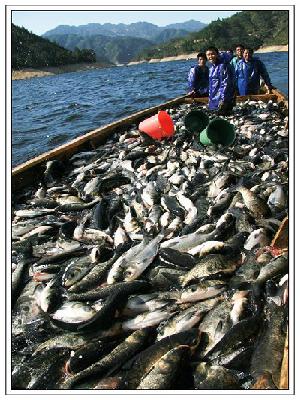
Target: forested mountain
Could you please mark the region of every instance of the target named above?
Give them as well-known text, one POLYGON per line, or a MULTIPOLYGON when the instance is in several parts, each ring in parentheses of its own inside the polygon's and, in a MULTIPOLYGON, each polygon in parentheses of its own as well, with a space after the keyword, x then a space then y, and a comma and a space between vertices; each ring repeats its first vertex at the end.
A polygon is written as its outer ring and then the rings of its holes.
POLYGON ((97 60, 100 58, 116 64, 122 63, 127 63, 136 57, 142 50, 170 40, 176 38, 187 36, 191 31, 200 30, 206 25, 200 22, 191 20, 183 23, 173 24, 162 27, 146 22, 141 22, 129 24, 109 24, 111 23, 101 24, 91 23, 86 25, 74 26, 61 25, 45 33, 44 37, 70 50, 74 50, 76 47, 80 49, 91 48, 95 51, 97 60))
POLYGON ((143 49, 152 46, 153 42, 145 39, 133 37, 112 37, 100 35, 96 35, 84 37, 75 34, 67 35, 52 35, 48 38, 53 42, 54 42, 70 50, 74 50, 76 48, 82 49, 91 48, 95 51, 96 60, 104 60, 115 64, 126 63, 133 59, 143 49))
POLYGON ((34 67, 55 66, 85 62, 91 63, 96 61, 95 52, 91 49, 76 49, 72 52, 37 35, 31 33, 25 29, 12 24, 11 36, 12 46, 11 48, 12 52, 12 68, 15 69, 34 67))
POLYGON ((43 36, 48 38, 54 35, 71 35, 75 34, 84 37, 89 36, 100 35, 116 37, 117 36, 125 36, 136 37, 156 41, 156 39, 163 31, 172 30, 176 37, 179 33, 186 34, 189 32, 198 31, 204 28, 206 24, 193 20, 192 20, 181 23, 172 24, 161 27, 154 24, 146 22, 140 22, 128 24, 124 24, 122 23, 118 24, 104 23, 106 24, 92 23, 78 26, 60 25, 53 29, 46 32, 43 36))
POLYGON ((148 60, 152 58, 160 58, 195 52, 205 48, 211 44, 221 49, 226 49, 233 48, 239 43, 243 43, 256 49, 264 45, 283 45, 288 44, 288 11, 242 11, 222 20, 213 21, 209 25, 199 32, 189 34, 188 37, 171 41, 145 50, 140 53, 136 60, 148 60))

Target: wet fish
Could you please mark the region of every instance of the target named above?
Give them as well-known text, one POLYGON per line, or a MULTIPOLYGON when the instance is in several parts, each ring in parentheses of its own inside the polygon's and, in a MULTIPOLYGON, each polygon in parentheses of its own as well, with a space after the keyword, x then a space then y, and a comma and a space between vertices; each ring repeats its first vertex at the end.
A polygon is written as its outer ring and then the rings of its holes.
POLYGON ((190 355, 190 350, 189 346, 181 345, 169 351, 164 355, 154 364, 152 368, 148 373, 141 381, 137 389, 150 390, 166 390, 171 389, 174 383, 180 372, 181 368, 185 366, 186 361, 190 355))
POLYGON ((148 329, 144 329, 142 330, 138 330, 134 332, 112 351, 106 356, 97 362, 73 376, 66 380, 60 387, 60 389, 70 389, 76 384, 85 379, 95 375, 100 376, 105 374, 111 369, 121 365, 131 357, 133 356, 145 346, 151 336, 151 331, 148 329))
POLYGON ((210 254, 200 259, 198 263, 188 272, 181 278, 182 286, 185 286, 191 282, 196 281, 204 280, 204 279, 216 277, 220 274, 232 274, 241 263, 242 261, 240 254, 233 256, 228 256, 220 254, 210 254))
POLYGON ((182 332, 164 338, 140 353, 128 363, 123 366, 123 370, 126 371, 124 378, 124 382, 127 389, 136 389, 139 385, 143 376, 147 375, 152 368, 153 365, 165 354, 172 349, 180 345, 187 345, 193 348, 197 347, 199 343, 199 334, 197 329, 193 329, 182 332))
POLYGON ((195 388, 201 390, 234 390, 241 389, 238 379, 234 372, 227 369, 221 366, 211 365, 205 362, 200 362, 196 368, 194 375, 195 388))
POLYGON ((270 215, 270 210, 267 204, 267 203, 257 196, 250 190, 244 187, 239 187, 237 190, 240 192, 243 198, 244 203, 247 208, 255 218, 261 218, 270 215))
POLYGON ((170 317, 174 312, 175 311, 171 312, 172 308, 162 308, 164 309, 159 309, 152 311, 148 311, 122 323, 122 328, 124 331, 131 330, 143 329, 144 328, 153 326, 158 325, 161 321, 166 319, 170 317))
MULTIPOLYGON (((173 139, 162 143, 142 137, 135 124, 112 133, 102 145, 63 161, 53 160, 45 166, 45 174, 36 180, 36 188, 21 189, 14 193, 12 219, 12 270, 14 302, 12 316, 12 381, 14 389, 116 389, 157 388, 170 390, 275 388, 279 387, 281 338, 286 336, 288 297, 288 253, 269 246, 287 212, 288 186, 288 138, 286 129, 287 113, 273 101, 269 104, 248 100, 236 105, 233 115, 223 117, 238 128, 234 146, 202 146, 185 129, 184 118, 196 105, 185 104, 167 109, 177 127, 173 139), (147 334, 139 336, 139 327, 152 325, 147 334), (125 341, 134 336, 134 342, 125 341)), ((197 107, 205 111, 205 106, 198 103, 197 107)))

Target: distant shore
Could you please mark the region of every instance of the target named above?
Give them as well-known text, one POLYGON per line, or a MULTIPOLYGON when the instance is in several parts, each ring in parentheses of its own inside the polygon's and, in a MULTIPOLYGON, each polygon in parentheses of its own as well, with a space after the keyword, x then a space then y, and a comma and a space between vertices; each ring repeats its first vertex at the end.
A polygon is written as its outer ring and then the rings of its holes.
MULTIPOLYGON (((58 67, 43 67, 36 69, 32 68, 28 68, 20 70, 12 70, 12 80, 28 79, 36 77, 42 77, 60 74, 70 72, 77 72, 89 70, 105 68, 113 66, 108 64, 98 63, 83 63, 79 64, 75 64, 65 65, 58 67)), ((160 59, 152 59, 148 61, 129 62, 127 66, 145 63, 153 63, 184 60, 195 59, 198 53, 190 53, 188 54, 184 54, 177 56, 171 57, 167 57, 160 59)), ((281 45, 279 46, 266 46, 259 49, 254 53, 282 52, 288 52, 288 45, 281 45)))
POLYGON ((12 80, 28 79, 38 77, 42 77, 54 75, 71 72, 76 72, 96 69, 105 68, 113 66, 113 64, 95 63, 80 63, 78 64, 74 64, 64 65, 57 67, 47 67, 33 68, 29 68, 18 70, 12 70, 12 80))
MULTIPOLYGON (((136 62, 131 62, 127 64, 129 65, 134 65, 148 62, 149 63, 156 63, 161 62, 176 61, 194 59, 196 59, 197 55, 197 52, 193 53, 183 54, 177 56, 171 57, 167 57, 159 59, 159 58, 150 59, 149 61, 144 60, 136 62)), ((281 45, 279 46, 265 46, 255 51, 255 53, 259 53, 278 52, 287 52, 288 50, 288 45, 281 45)))

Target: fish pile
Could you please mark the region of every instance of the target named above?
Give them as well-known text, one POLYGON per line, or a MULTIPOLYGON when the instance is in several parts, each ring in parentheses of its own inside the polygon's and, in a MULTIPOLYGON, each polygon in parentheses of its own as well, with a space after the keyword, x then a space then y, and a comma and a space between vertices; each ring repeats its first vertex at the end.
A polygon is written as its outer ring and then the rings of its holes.
POLYGON ((12 389, 100 389, 104 390, 145 389, 280 389, 281 364, 288 323, 288 249, 275 247, 271 242, 287 214, 288 206, 288 138, 286 111, 276 103, 248 101, 236 105, 233 115, 224 118, 235 125, 237 136, 233 145, 204 147, 199 143, 199 136, 185 130, 184 117, 193 109, 206 110, 204 106, 183 104, 168 111, 176 125, 176 133, 171 140, 159 142, 140 134, 135 124, 126 130, 116 131, 101 147, 73 155, 68 161, 48 160, 41 182, 14 195, 12 215, 12 389))

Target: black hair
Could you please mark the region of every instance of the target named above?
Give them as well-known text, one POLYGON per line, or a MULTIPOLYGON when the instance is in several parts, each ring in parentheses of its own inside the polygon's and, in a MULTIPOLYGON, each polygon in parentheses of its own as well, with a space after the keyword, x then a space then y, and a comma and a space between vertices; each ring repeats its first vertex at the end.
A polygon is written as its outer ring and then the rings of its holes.
POLYGON ((203 52, 199 52, 197 55, 197 59, 201 58, 200 57, 205 59, 206 61, 207 59, 206 54, 203 52))
POLYGON ((243 49, 245 49, 245 46, 242 44, 238 44, 234 47, 236 48, 239 47, 243 49))
POLYGON ((244 51, 247 50, 251 53, 251 56, 254 52, 253 48, 249 47, 246 46, 244 49, 244 51))
POLYGON ((213 51, 217 53, 218 54, 219 54, 219 50, 214 46, 211 46, 207 48, 206 51, 206 52, 209 51, 213 51))

